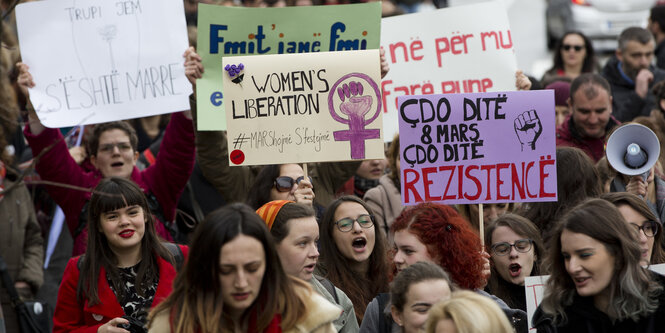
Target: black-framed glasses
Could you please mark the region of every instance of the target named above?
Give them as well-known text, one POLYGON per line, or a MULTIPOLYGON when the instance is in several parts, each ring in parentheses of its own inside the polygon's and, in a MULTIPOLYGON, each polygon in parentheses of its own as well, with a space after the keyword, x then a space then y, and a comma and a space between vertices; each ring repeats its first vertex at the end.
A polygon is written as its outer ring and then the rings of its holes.
MULTIPOLYGON (((278 192, 288 192, 292 189, 294 184, 298 184, 303 180, 305 179, 303 175, 295 179, 292 178, 287 176, 280 176, 275 179, 274 184, 278 192)), ((310 177, 307 177, 311 184, 312 181, 310 177)))
POLYGON ((562 49, 566 51, 568 51, 572 49, 577 52, 580 52, 584 47, 585 46, 575 45, 564 44, 563 46, 562 44, 562 49))
POLYGON ((496 243, 492 245, 491 249, 494 254, 501 256, 507 255, 511 251, 511 247, 515 247, 516 251, 523 253, 526 253, 531 250, 532 246, 533 240, 529 239, 520 239, 511 244, 507 242, 496 243))
POLYGON ((132 147, 130 143, 126 142, 122 142, 118 143, 111 143, 107 144, 99 145, 98 151, 101 152, 105 153, 109 153, 113 152, 114 148, 117 147, 119 151, 124 152, 128 151, 133 148, 132 147))
POLYGON ((653 237, 658 233, 660 226, 658 222, 654 221, 644 221, 643 225, 642 226, 638 226, 638 225, 634 223, 630 223, 631 226, 639 233, 640 229, 647 237, 653 237))
POLYGON ((355 222, 357 222, 363 228, 369 228, 373 226, 373 215, 364 214, 359 216, 355 219, 349 218, 343 218, 335 222, 338 229, 342 232, 348 232, 352 230, 355 222))

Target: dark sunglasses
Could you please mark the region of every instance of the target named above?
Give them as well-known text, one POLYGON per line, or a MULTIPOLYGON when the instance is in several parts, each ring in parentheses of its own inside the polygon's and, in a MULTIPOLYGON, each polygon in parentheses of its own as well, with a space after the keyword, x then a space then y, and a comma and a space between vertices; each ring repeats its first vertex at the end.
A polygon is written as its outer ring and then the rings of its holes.
MULTIPOLYGON (((280 176, 275 179, 274 184, 274 185, 278 192, 288 192, 292 189, 294 184, 299 184, 303 179, 304 181, 304 176, 298 177, 298 178, 294 180, 293 178, 286 176, 280 176)), ((311 177, 308 177, 309 182, 312 183, 312 181, 311 177)))
POLYGON ((562 47, 563 50, 568 51, 571 49, 571 48, 577 52, 580 52, 584 47, 585 46, 576 45, 572 45, 564 44, 562 47))

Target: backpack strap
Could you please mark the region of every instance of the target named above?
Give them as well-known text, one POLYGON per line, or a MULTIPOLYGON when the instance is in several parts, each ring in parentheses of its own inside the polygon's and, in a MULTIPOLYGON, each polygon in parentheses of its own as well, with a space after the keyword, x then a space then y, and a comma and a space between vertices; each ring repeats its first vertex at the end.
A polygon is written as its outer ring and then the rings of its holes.
POLYGON ((379 332, 384 333, 389 333, 391 332, 393 320, 387 316, 384 312, 385 308, 387 307, 390 302, 390 293, 379 293, 377 297, 379 308, 379 332))
POLYGON ((333 285, 331 281, 321 276, 315 275, 314 276, 334 298, 336 304, 339 304, 339 299, 336 290, 335 286, 333 285))
POLYGON ((179 271, 183 264, 184 260, 184 256, 181 248, 177 244, 168 242, 162 242, 162 244, 170 253, 172 255, 175 262, 175 266, 176 272, 179 271))

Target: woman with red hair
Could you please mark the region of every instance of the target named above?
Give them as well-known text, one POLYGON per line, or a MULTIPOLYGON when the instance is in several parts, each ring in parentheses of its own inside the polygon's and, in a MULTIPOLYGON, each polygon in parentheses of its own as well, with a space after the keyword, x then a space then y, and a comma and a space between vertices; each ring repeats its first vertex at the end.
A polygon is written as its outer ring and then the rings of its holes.
MULTIPOLYGON (((482 252, 482 245, 478 236, 471 228, 469 224, 450 206, 432 203, 421 203, 421 204, 405 209, 393 223, 390 228, 395 247, 393 251, 392 271, 393 275, 413 264, 420 261, 432 262, 442 267, 450 276, 454 284, 460 288, 474 290, 489 296, 481 290, 487 282, 486 261, 482 252)), ((382 316, 390 311, 390 304, 386 304, 379 295, 368 306, 360 328, 361 332, 389 332, 390 320, 382 316)), ((523 319, 526 325, 526 315, 523 311, 511 309, 496 297, 495 299, 514 323, 517 318, 523 319)))

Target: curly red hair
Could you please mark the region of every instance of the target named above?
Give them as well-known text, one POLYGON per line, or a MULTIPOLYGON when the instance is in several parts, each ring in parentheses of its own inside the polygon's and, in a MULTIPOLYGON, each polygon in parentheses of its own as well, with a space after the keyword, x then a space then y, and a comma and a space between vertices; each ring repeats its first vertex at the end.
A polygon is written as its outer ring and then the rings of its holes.
MULTIPOLYGON (((432 203, 421 203, 416 206, 405 209, 393 223, 390 229, 392 234, 405 229, 417 236, 420 241, 424 244, 433 260, 451 275, 452 280, 459 286, 465 289, 477 289, 485 285, 486 281, 482 274, 483 266, 483 260, 480 252, 482 248, 478 235, 474 233, 468 223, 450 206, 432 203)), ((391 270, 396 273, 396 268, 393 261, 391 270)))

